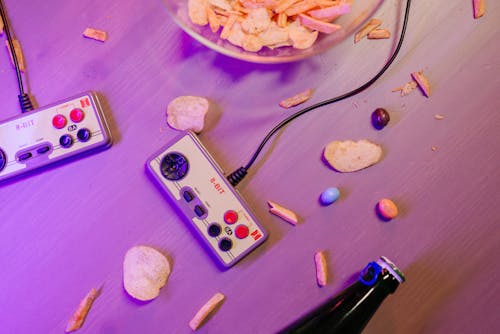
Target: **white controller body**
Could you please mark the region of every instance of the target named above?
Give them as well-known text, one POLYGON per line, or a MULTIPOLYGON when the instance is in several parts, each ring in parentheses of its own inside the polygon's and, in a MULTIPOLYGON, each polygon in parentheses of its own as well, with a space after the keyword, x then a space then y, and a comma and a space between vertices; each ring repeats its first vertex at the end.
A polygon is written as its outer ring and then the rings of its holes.
POLYGON ((237 192, 231 185, 213 159, 198 139, 193 133, 187 132, 175 138, 171 143, 152 156, 146 163, 146 168, 160 187, 180 210, 188 223, 211 254, 223 268, 229 268, 267 239, 267 234, 237 192))
POLYGON ((0 182, 15 178, 24 174, 61 161, 111 146, 112 138, 99 101, 95 93, 87 92, 49 106, 35 110, 7 120, 0 122, 0 182))

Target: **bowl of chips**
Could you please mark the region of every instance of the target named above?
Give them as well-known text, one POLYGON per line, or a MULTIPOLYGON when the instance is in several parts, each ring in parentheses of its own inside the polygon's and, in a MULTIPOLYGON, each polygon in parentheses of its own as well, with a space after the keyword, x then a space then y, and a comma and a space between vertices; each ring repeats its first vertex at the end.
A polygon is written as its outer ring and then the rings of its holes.
POLYGON ((384 0, 161 0, 168 12, 181 29, 202 44, 218 52, 231 57, 255 63, 282 63, 300 60, 325 51, 353 35, 375 12, 382 4, 384 0))

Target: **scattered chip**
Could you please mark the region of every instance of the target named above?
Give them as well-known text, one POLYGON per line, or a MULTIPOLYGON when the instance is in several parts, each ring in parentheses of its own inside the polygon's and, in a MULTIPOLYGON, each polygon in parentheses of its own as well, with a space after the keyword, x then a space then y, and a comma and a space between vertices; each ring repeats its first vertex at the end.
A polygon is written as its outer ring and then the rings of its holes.
POLYGON ((83 31, 83 36, 87 38, 93 39, 101 42, 105 42, 107 39, 107 33, 104 31, 99 30, 91 28, 86 28, 84 32, 83 31))
POLYGON ((327 279, 327 266, 325 256, 323 252, 321 251, 317 251, 314 256, 316 268, 316 274, 317 282, 318 286, 322 287, 326 285, 327 279))
POLYGON ((181 131, 191 130, 198 133, 203 130, 205 120, 205 116, 209 110, 209 102, 206 98, 195 96, 180 96, 170 102, 167 108, 167 123, 173 128, 177 130, 183 130, 181 131))
POLYGON ((437 147, 436 146, 432 146, 431 149, 432 151, 436 151, 437 149, 437 147))
POLYGON ((391 34, 390 33, 387 29, 375 29, 368 33, 367 38, 370 39, 386 39, 390 38, 391 34))
POLYGON ((443 120, 445 117, 444 116, 439 114, 435 114, 434 117, 436 120, 443 120))
POLYGON ((1 15, 0 18, 0 35, 4 34, 3 33, 4 28, 4 24, 1 15))
POLYGON ((429 83, 427 79, 423 74, 423 71, 417 71, 419 72, 415 72, 411 73, 412 78, 414 79, 426 97, 430 97, 430 87, 429 83))
POLYGON ((312 95, 313 91, 312 89, 308 89, 304 91, 284 100, 279 103, 280 106, 284 108, 290 108, 294 106, 296 106, 309 100, 312 95))
POLYGON ((416 82, 412 80, 401 87, 396 88, 391 91, 394 92, 400 91, 401 95, 401 96, 405 96, 409 94, 414 90, 416 89, 418 85, 417 82, 416 82))
MULTIPOLYGON (((12 42, 19 67, 20 71, 23 72, 25 71, 25 63, 24 58, 20 44, 18 40, 14 39, 12 42)), ((12 52, 8 40, 6 40, 6 45, 8 52, 9 53, 12 65, 15 66, 15 64, 12 52)))
POLYGON ((477 19, 483 16, 485 12, 485 1, 483 0, 473 0, 473 6, 474 18, 477 19))
POLYGON ((170 264, 167 258, 160 252, 153 248, 146 246, 135 246, 128 250, 125 256, 123 266, 123 277, 124 287, 128 294, 137 299, 143 301, 148 301, 156 298, 159 294, 161 289, 166 283, 171 271, 170 264))
POLYGON ((350 140, 342 141, 332 141, 324 148, 324 157, 331 167, 340 172, 352 172, 360 170, 376 164, 382 158, 382 149, 379 145, 365 139, 355 142, 350 140))
POLYGON ((269 208, 269 212, 281 218, 290 224, 295 226, 298 222, 298 218, 296 214, 292 211, 277 204, 273 202, 269 201, 268 202, 269 208))
POLYGON ((96 290, 95 288, 92 288, 83 299, 82 299, 77 308, 68 322, 66 329, 66 332, 72 332, 81 328, 92 305, 95 300, 100 294, 100 290, 96 290))
POLYGON ((193 330, 197 330, 203 323, 206 318, 222 303, 225 298, 223 294, 218 292, 198 311, 189 323, 190 328, 193 330))
POLYGON ((383 22, 379 19, 373 18, 369 20, 367 24, 360 29, 355 35, 355 39, 354 40, 355 43, 359 42, 362 38, 366 37, 369 33, 379 27, 382 23, 383 22))

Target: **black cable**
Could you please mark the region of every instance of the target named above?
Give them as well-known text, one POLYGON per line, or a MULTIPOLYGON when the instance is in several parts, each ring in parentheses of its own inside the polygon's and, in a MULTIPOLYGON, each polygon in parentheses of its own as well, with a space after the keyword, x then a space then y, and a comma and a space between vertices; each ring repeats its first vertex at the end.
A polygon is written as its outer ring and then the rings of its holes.
POLYGON ((34 109, 33 105, 28 94, 25 93, 22 78, 21 71, 15 50, 12 36, 2 0, 0 0, 0 15, 4 24, 4 28, 7 38, 8 42, 15 68, 17 77, 19 92, 18 99, 23 113, 34 109))
POLYGON ((393 62, 400 51, 404 38, 407 26, 410 8, 411 0, 407 0, 404 18, 400 36, 397 46, 391 57, 378 73, 363 85, 349 92, 339 96, 326 100, 320 102, 305 108, 293 114, 276 125, 265 137, 245 167, 241 167, 232 173, 227 178, 234 187, 245 177, 249 168, 251 167, 266 144, 275 133, 287 124, 306 113, 320 107, 340 101, 353 96, 363 91, 369 87, 383 75, 393 62))

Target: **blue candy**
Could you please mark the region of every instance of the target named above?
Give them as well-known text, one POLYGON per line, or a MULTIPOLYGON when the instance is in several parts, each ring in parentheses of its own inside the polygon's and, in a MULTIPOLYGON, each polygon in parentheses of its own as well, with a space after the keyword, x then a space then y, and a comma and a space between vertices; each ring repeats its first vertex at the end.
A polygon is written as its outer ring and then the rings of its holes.
POLYGON ((339 198, 340 194, 339 189, 335 187, 334 187, 326 189, 320 196, 320 201, 322 205, 329 205, 333 203, 339 198))

